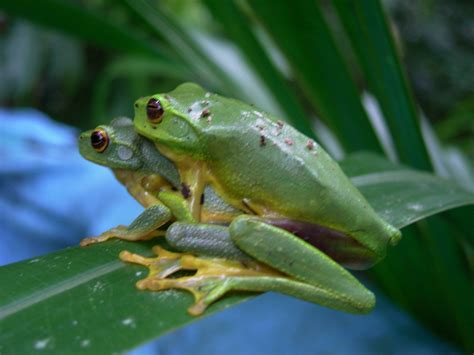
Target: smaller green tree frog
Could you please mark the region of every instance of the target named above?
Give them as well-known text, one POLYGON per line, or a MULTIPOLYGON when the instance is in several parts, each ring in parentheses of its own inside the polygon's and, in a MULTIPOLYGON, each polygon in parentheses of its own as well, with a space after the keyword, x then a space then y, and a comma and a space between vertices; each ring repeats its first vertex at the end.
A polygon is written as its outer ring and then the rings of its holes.
MULTIPOLYGON (((189 222, 196 222, 191 215, 185 197, 188 190, 181 184, 178 172, 174 164, 156 150, 152 142, 137 134, 133 127, 133 123, 129 118, 121 117, 111 121, 110 125, 102 125, 93 130, 84 131, 79 137, 79 149, 82 156, 87 159, 98 164, 111 168, 118 180, 126 187, 128 191, 145 209, 129 226, 118 226, 111 229, 94 238, 86 238, 81 242, 82 246, 105 241, 111 238, 116 238, 133 241, 148 239, 166 232, 157 229, 171 221, 177 220, 189 222)), ((203 195, 200 220, 205 222, 210 221, 214 223, 226 223, 243 212, 224 202, 209 185, 203 195)), ((182 234, 178 240, 170 234, 170 241, 174 246, 177 242, 181 247, 186 244, 186 240, 181 241, 182 234)), ((239 253, 236 249, 230 253, 239 253)), ((225 252, 220 256, 226 256, 225 252)))

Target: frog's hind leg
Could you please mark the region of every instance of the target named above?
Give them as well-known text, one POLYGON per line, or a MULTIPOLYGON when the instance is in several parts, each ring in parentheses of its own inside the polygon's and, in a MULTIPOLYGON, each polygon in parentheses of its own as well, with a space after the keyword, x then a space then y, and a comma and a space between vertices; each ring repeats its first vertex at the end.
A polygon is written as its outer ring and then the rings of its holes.
MULTIPOLYGON (((294 235, 282 229, 265 223, 256 217, 246 216, 240 216, 230 224, 229 229, 232 240, 243 251, 263 263, 283 272, 296 280, 313 287, 312 294, 305 293, 296 296, 328 307, 352 313, 367 313, 375 306, 375 296, 368 290, 353 276, 345 269, 322 252, 294 235)), ((282 293, 289 293, 282 289, 282 293)))
MULTIPOLYGON (((159 246, 155 246, 152 251, 158 256, 154 258, 148 258, 125 251, 121 252, 120 257, 123 261, 135 263, 149 267, 149 273, 147 277, 137 282, 137 288, 144 290, 159 291, 169 289, 184 289, 194 294, 195 302, 188 310, 191 315, 199 315, 212 303, 231 290, 246 289, 239 287, 244 279, 248 283, 251 279, 262 278, 272 279, 280 274, 271 271, 263 266, 262 270, 258 270, 244 266, 240 262, 216 258, 205 259, 188 254, 170 252, 159 246), (196 274, 173 279, 168 277, 180 270, 196 270, 196 274)), ((252 292, 260 290, 252 288, 252 292)))
POLYGON ((166 233, 166 240, 170 246, 178 250, 201 256, 239 261, 247 265, 251 263, 254 259, 240 250, 231 239, 228 227, 220 225, 216 225, 199 223, 175 222, 168 229, 166 233))
POLYGON ((112 238, 115 238, 132 241, 149 239, 159 235, 165 234, 157 229, 170 220, 172 216, 170 211, 164 204, 157 204, 147 208, 128 226, 117 226, 103 233, 97 237, 91 237, 83 239, 80 244, 82 246, 87 246, 96 243, 100 243, 112 238))

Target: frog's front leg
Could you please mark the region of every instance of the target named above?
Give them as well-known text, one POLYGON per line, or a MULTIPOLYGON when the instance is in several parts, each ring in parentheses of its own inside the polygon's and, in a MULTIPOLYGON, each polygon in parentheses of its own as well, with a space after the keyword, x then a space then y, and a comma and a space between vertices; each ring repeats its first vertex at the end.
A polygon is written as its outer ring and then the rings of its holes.
POLYGON ((319 250, 310 245, 294 235, 282 229, 267 224, 255 217, 247 216, 240 216, 231 223, 229 229, 232 240, 239 248, 259 261, 276 269, 307 285, 313 286, 310 293, 305 291, 298 296, 298 292, 292 291, 291 295, 335 309, 352 313, 368 313, 375 305, 375 296, 368 290, 353 276, 345 269, 319 250))
POLYGON ((100 243, 112 238, 116 238, 130 241, 145 240, 159 235, 163 235, 163 232, 156 230, 171 219, 172 215, 170 209, 161 203, 159 203, 146 208, 128 227, 120 225, 109 230, 96 237, 91 237, 83 239, 80 243, 81 246, 87 246, 96 243, 100 243))
POLYGON ((79 245, 86 246, 91 244, 103 242, 111 238, 115 238, 132 241, 151 239, 156 236, 165 235, 165 232, 157 229, 172 219, 192 222, 194 221, 188 208, 186 200, 179 193, 169 190, 165 190, 158 193, 158 198, 154 197, 152 201, 154 204, 147 208, 128 226, 117 226, 103 233, 97 237, 91 237, 83 239, 79 245))
POLYGON ((181 186, 181 192, 183 196, 187 201, 191 215, 195 221, 200 221, 201 213, 201 205, 202 197, 207 182, 207 172, 205 164, 199 161, 190 161, 186 160, 176 161, 176 165, 180 174, 182 183, 181 186))

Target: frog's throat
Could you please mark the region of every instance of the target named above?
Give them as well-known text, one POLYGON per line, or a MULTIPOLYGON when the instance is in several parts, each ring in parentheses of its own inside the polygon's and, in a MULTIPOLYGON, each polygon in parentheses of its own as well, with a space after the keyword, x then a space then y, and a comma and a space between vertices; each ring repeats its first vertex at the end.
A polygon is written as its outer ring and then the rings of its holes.
POLYGON ((169 186, 169 183, 163 178, 156 174, 144 174, 138 171, 123 169, 112 169, 113 172, 118 181, 125 186, 129 194, 143 206, 146 208, 158 203, 157 193, 163 188, 169 186))
POLYGON ((324 253, 340 264, 350 269, 359 270, 363 270, 369 268, 375 264, 380 258, 376 253, 372 251, 352 237, 342 232, 331 229, 327 227, 312 223, 288 219, 275 219, 265 218, 264 222, 283 229, 291 233, 305 241, 324 253))

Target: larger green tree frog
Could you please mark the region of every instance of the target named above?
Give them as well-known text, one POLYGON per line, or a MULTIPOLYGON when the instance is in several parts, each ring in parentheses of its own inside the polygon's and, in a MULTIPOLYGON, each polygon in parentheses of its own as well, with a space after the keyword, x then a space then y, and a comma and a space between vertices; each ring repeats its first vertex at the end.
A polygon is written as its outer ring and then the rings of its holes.
MULTIPOLYGON (((241 250, 261 262, 293 278, 296 283, 307 286, 307 292, 302 290, 285 292, 330 307, 350 312, 365 313, 374 307, 374 296, 339 264, 355 269, 368 268, 383 258, 388 243, 395 245, 401 237, 401 232, 381 219, 341 170, 338 165, 318 144, 281 121, 244 103, 207 92, 196 84, 186 83, 169 93, 144 97, 136 101, 134 124, 139 133, 153 140, 158 150, 177 166, 182 183, 189 189, 187 200, 193 220, 199 220, 201 213, 200 199, 206 186, 211 185, 226 202, 246 213, 232 220, 229 226, 229 233, 232 240, 241 250)), ((224 270, 219 281, 211 280, 203 286, 203 278, 167 280, 152 278, 141 286, 153 290, 174 287, 186 288, 196 293, 196 289, 209 289, 208 295, 200 297, 200 304, 208 304, 227 291, 234 289, 257 290, 271 290, 279 282, 249 282, 245 277, 238 279, 230 271, 226 278, 234 281, 224 282, 226 275, 224 270)))

